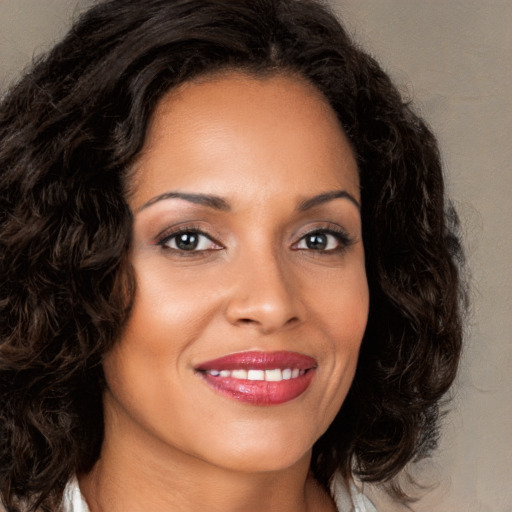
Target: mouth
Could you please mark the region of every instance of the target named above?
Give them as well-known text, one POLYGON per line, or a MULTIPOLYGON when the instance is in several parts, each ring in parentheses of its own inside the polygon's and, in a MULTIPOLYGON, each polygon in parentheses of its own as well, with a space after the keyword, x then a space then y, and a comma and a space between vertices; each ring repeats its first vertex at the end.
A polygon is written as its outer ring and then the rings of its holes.
POLYGON ((296 398, 305 392, 313 380, 317 363, 313 358, 293 352, 286 351, 274 352, 262 352, 252 351, 233 354, 217 359, 201 363, 195 367, 195 370, 211 388, 223 395, 238 401, 249 403, 255 405, 275 405, 284 403, 296 398))

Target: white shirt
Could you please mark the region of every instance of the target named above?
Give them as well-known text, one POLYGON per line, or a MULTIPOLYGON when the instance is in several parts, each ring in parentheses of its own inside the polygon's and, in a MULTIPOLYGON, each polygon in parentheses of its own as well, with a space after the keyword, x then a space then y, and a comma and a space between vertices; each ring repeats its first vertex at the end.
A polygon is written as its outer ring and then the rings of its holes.
MULTIPOLYGON (((339 512, 377 512, 377 510, 366 496, 351 482, 348 489, 342 477, 336 475, 331 486, 336 505, 339 512)), ((87 504, 80 491, 77 479, 74 476, 68 483, 65 489, 63 497, 63 512, 90 512, 87 504)))
POLYGON ((353 481, 350 482, 348 488, 344 479, 338 474, 336 474, 333 479, 331 486, 331 492, 334 498, 337 508, 339 512, 378 512, 374 505, 371 502, 368 497, 366 497, 353 481))

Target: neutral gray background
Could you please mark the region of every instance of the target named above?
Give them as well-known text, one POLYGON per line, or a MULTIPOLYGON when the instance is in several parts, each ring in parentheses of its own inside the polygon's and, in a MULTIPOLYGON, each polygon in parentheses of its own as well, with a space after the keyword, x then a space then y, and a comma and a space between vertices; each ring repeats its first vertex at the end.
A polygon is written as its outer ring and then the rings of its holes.
MULTIPOLYGON (((436 487, 413 507, 422 512, 512 512, 512 273, 510 264, 512 252, 512 86, 512 1, 506 0, 332 0, 332 4, 356 39, 379 60, 399 84, 406 97, 412 99, 438 135, 444 157, 449 191, 461 214, 471 276, 472 311, 468 324, 467 344, 455 397, 445 423, 442 444, 433 460, 423 465, 418 475, 421 481, 436 487)), ((90 2, 86 0, 0 0, 0 89, 5 89, 31 60, 65 32, 71 18, 90 2)), ((382 510, 397 510, 381 504, 382 510)))

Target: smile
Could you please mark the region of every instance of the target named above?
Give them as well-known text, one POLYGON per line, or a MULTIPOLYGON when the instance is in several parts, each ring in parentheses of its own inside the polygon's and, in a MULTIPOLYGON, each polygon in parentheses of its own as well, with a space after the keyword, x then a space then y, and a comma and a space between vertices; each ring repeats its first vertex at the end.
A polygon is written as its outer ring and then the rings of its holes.
POLYGON ((200 364, 195 367, 196 371, 211 388, 223 395, 236 400, 257 405, 276 405, 290 401, 304 393, 312 382, 317 364, 313 358, 297 353, 284 351, 278 352, 257 352, 253 351, 234 354, 200 364))
POLYGON ((302 370, 289 368, 283 369, 276 368, 276 369, 265 370, 253 369, 245 370, 247 369, 225 370, 209 370, 205 372, 214 377, 224 377, 222 378, 230 377, 235 379, 256 381, 279 382, 283 380, 288 380, 296 378, 304 374, 307 370, 302 370))

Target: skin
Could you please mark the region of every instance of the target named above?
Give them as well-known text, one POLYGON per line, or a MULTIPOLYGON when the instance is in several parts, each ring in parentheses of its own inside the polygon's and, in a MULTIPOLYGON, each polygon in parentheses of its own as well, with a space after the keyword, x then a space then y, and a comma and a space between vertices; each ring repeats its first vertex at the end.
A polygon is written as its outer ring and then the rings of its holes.
POLYGON ((277 75, 260 79, 234 72, 185 84, 167 94, 159 104, 150 125, 145 146, 135 166, 129 204, 134 214, 134 238, 131 258, 138 284, 132 316, 121 339, 103 361, 108 388, 105 394, 105 437, 101 458, 89 474, 80 476, 80 486, 93 511, 270 511, 292 512, 336 510, 332 500, 309 474, 311 448, 335 417, 352 383, 368 313, 368 295, 359 207, 359 180, 354 156, 336 117, 324 97, 308 83, 296 77, 277 75), (281 405, 255 406, 221 395, 206 384, 193 367, 202 362, 247 350, 297 352, 314 358, 318 364, 311 386, 300 396, 281 405), (198 250, 181 251, 172 237, 177 228, 202 230, 198 250), (329 228, 344 231, 344 236, 320 233, 327 245, 324 251, 308 247, 306 233, 329 228), (174 192, 222 197, 222 207, 163 195, 174 192), (342 197, 320 199, 306 209, 308 199, 332 191, 344 191, 342 197))

